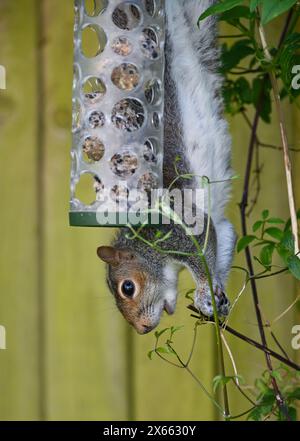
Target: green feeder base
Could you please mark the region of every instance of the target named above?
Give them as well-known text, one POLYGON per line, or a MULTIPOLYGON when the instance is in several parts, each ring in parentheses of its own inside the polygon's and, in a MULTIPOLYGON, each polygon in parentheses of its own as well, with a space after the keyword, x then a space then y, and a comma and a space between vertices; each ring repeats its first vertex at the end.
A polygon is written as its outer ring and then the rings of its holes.
MULTIPOLYGON (((70 226, 85 227, 121 227, 130 224, 135 227, 139 227, 147 221, 147 224, 152 224, 151 217, 149 213, 143 215, 138 223, 136 218, 132 221, 127 217, 127 213, 116 213, 106 214, 106 216, 102 218, 97 217, 97 213, 93 212, 86 212, 69 212, 69 222, 70 226)), ((159 226, 161 223, 161 219, 159 219, 159 222, 155 223, 159 226)))

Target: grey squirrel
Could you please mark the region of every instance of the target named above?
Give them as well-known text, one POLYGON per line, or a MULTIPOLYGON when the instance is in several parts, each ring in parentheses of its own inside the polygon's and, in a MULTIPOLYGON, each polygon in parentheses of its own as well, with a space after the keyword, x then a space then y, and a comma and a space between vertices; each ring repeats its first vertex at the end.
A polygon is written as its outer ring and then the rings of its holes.
MULTIPOLYGON (((219 51, 216 44, 217 28, 216 18, 210 17, 201 22, 200 29, 197 25, 197 20, 201 13, 214 3, 214 0, 165 0, 167 31, 165 49, 166 64, 165 79, 164 137, 164 187, 168 188, 175 176, 174 159, 177 155, 181 160, 177 165, 178 173, 190 173, 197 176, 207 176, 210 181, 220 181, 210 186, 211 198, 211 219, 209 235, 205 256, 212 277, 217 307, 220 315, 227 316, 229 309, 229 302, 224 292, 226 280, 232 263, 236 238, 233 226, 224 216, 224 208, 229 198, 231 173, 231 141, 223 114, 223 106, 221 94, 222 80, 217 71, 219 64, 219 51)), ((100 259, 107 263, 107 282, 119 309, 127 321, 141 334, 145 334, 157 326, 164 310, 169 314, 174 313, 176 305, 178 273, 183 268, 188 268, 196 283, 194 304, 203 314, 209 317, 213 315, 210 291, 206 274, 199 258, 194 255, 187 256, 164 254, 153 249, 139 239, 128 239, 128 229, 123 228, 118 233, 111 246, 101 246, 96 250, 100 259)), ((180 225, 160 226, 164 234, 171 228, 172 234, 168 239, 160 244, 163 248, 183 251, 191 254, 195 252, 195 246, 180 225)), ((177 188, 197 187, 199 181, 195 178, 191 180, 179 179, 176 184, 177 188)), ((149 227, 143 229, 143 236, 150 241, 154 238, 158 227, 149 227)), ((198 243, 203 247, 205 232, 197 237, 198 243)))

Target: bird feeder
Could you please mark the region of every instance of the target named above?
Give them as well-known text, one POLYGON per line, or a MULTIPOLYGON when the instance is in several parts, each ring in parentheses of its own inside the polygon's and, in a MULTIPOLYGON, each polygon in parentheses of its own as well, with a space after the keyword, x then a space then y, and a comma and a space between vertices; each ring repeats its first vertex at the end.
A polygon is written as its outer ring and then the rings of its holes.
POLYGON ((73 109, 73 138, 71 154, 71 183, 70 224, 77 226, 125 225, 127 221, 126 213, 140 190, 147 192, 162 186, 163 134, 163 93, 165 18, 163 0, 132 0, 128 1, 112 0, 75 0, 74 54, 73 109), (80 186, 84 180, 83 193, 80 186), (90 190, 90 197, 85 197, 90 190))

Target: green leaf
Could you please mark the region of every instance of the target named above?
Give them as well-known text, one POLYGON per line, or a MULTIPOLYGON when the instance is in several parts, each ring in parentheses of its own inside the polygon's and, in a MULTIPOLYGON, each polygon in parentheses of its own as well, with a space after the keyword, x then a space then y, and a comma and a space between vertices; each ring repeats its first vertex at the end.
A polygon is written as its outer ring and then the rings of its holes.
MULTIPOLYGON (((245 104, 252 104, 252 89, 247 79, 243 77, 240 77, 235 81, 227 79, 223 88, 223 94, 225 106, 225 111, 230 114, 234 115, 240 112, 244 108, 245 104)), ((223 57, 226 58, 226 51, 223 46, 223 57)))
POLYGON ((171 347, 171 343, 173 342, 169 341, 167 343, 168 348, 168 352, 172 354, 176 355, 176 353, 172 346, 171 347))
POLYGON ((198 20, 198 23, 202 20, 214 14, 219 14, 228 11, 236 6, 240 5, 245 1, 243 0, 225 0, 224 2, 220 3, 218 3, 210 7, 205 11, 201 15, 198 20))
POLYGON ((285 86, 287 93, 295 97, 299 94, 299 90, 292 89, 292 82, 295 75, 293 71, 293 67, 300 64, 300 34, 295 32, 289 35, 285 40, 278 59, 278 63, 281 70, 281 78, 285 86))
POLYGON ((169 354, 170 352, 168 348, 162 347, 157 347, 155 350, 156 352, 161 353, 165 353, 169 354))
POLYGON ((260 240, 260 241, 254 244, 253 247, 256 247, 261 246, 266 244, 266 245, 270 244, 274 244, 275 246, 275 243, 271 241, 267 240, 260 240))
POLYGON ((172 231, 169 231, 169 232, 162 236, 156 239, 154 243, 157 244, 157 243, 165 241, 169 239, 172 234, 172 231))
POLYGON ((262 0, 251 0, 250 7, 250 11, 253 12, 254 12, 254 11, 262 2, 262 0))
POLYGON ((279 244, 276 247, 278 253, 286 265, 288 265, 288 260, 289 258, 294 256, 294 239, 293 235, 291 231, 286 231, 284 234, 283 238, 279 244))
POLYGON ((245 383, 245 379, 240 375, 229 375, 225 376, 221 375, 217 375, 213 380, 213 390, 215 393, 218 387, 223 387, 228 383, 231 381, 239 380, 241 384, 242 383, 245 383))
MULTIPOLYGON (((291 421, 297 421, 297 411, 294 407, 290 406, 287 409, 287 411, 291 421)), ((285 414, 280 408, 279 413, 278 421, 286 421, 287 419, 285 414)))
POLYGON ((273 389, 268 388, 262 396, 259 402, 259 405, 263 407, 264 407, 264 412, 268 413, 271 411, 276 399, 275 393, 273 389))
POLYGON ((300 387, 288 393, 287 394, 287 398, 291 400, 300 400, 300 387))
POLYGON ((280 244, 276 246, 276 249, 279 255, 285 264, 288 265, 288 260, 292 255, 292 253, 290 251, 283 247, 280 244))
POLYGON ((289 251, 290 251, 290 253, 294 254, 294 237, 292 232, 290 231, 286 231, 288 232, 285 232, 282 240, 280 245, 289 251))
POLYGON ((244 6, 237 6, 232 9, 221 14, 221 15, 219 19, 221 21, 226 21, 230 22, 233 20, 235 20, 243 18, 249 19, 251 16, 251 14, 248 7, 244 6))
POLYGON ((155 331, 155 336, 157 339, 161 337, 160 336, 168 330, 169 330, 169 328, 165 328, 165 329, 159 331, 155 331))
POLYGON ((288 267, 290 271, 294 276, 296 278, 299 280, 300 280, 300 260, 298 256, 294 255, 294 256, 288 258, 287 261, 288 267))
POLYGON ((284 235, 283 231, 278 228, 274 227, 270 227, 265 230, 265 234, 266 233, 270 236, 280 241, 283 239, 284 235))
POLYGON ((171 335, 172 335, 178 331, 184 328, 184 325, 179 325, 181 326, 175 326, 177 327, 172 326, 171 329, 171 335))
POLYGON ((269 214, 269 210, 265 209, 264 211, 263 209, 262 215, 262 219, 266 220, 268 218, 269 214))
POLYGON ((259 406, 257 406, 252 409, 247 418, 249 420, 257 421, 261 421, 262 417, 263 417, 262 410, 259 406))
POLYGON ((255 382, 255 386, 263 393, 261 394, 266 394, 269 390, 268 386, 267 385, 262 379, 258 378, 255 382))
POLYGON ((235 88, 239 95, 241 99, 243 105, 252 103, 252 90, 250 85, 248 81, 243 77, 239 77, 241 78, 238 78, 235 84, 235 88))
POLYGON ((282 382, 283 380, 283 378, 279 370, 274 370, 271 372, 271 376, 277 380, 278 382, 282 382))
POLYGON ((261 379, 257 379, 255 383, 258 388, 262 391, 258 400, 258 404, 250 413, 247 419, 251 419, 257 421, 261 420, 262 418, 263 417, 267 415, 271 412, 275 402, 276 398, 273 390, 268 387, 261 379))
MULTIPOLYGON (((290 229, 291 225, 291 219, 288 219, 287 223, 286 221, 285 231, 288 231, 290 229)), ((297 219, 300 219, 300 208, 297 212, 297 219)))
POLYGON ((297 0, 265 0, 263 1, 262 16, 262 24, 264 25, 285 12, 297 3, 297 0))
POLYGON ((265 223, 262 221, 259 221, 255 222, 252 228, 253 232, 256 232, 260 227, 261 229, 261 226, 265 223))
POLYGON ((152 360, 152 356, 155 351, 153 350, 152 350, 147 353, 149 354, 147 354, 149 359, 152 360))
MULTIPOLYGON (((271 119, 270 117, 272 109, 271 95, 270 90, 271 92, 271 85, 269 79, 270 78, 264 79, 264 77, 258 77, 253 80, 252 88, 253 92, 253 102, 257 110, 259 108, 261 117, 265 122, 270 123, 271 119)), ((268 210, 264 210, 269 214, 268 210)))
POLYGON ((271 265, 272 261, 272 257, 275 247, 276 246, 272 244, 264 247, 262 249, 260 253, 260 262, 261 262, 263 266, 269 267, 271 265))
MULTIPOLYGON (((288 409, 288 413, 290 417, 291 421, 297 421, 297 412, 296 408, 289 406, 288 409)), ((286 417, 284 417, 284 420, 286 420, 286 417)))
POLYGON ((283 219, 279 218, 278 218, 272 217, 274 218, 269 218, 267 221, 268 223, 273 224, 283 224, 285 223, 283 219))
POLYGON ((241 60, 250 55, 254 53, 253 46, 251 40, 247 39, 241 39, 236 42, 227 50, 227 46, 223 46, 222 57, 222 67, 221 72, 227 72, 239 64, 241 60))
POLYGON ((252 235, 248 235, 243 237, 238 241, 237 248, 237 252, 239 252, 243 250, 245 248, 253 241, 257 238, 256 237, 252 235))
POLYGON ((213 382, 213 388, 214 394, 219 386, 223 387, 232 380, 234 380, 237 378, 239 378, 239 376, 228 376, 218 375, 214 377, 213 382))

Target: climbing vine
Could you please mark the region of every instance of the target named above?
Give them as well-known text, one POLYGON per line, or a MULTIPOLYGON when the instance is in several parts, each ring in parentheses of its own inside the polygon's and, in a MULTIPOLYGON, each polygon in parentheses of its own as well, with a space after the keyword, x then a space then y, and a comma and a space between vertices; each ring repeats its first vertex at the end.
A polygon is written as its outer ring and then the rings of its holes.
MULTIPOLYGON (((262 317, 258 279, 280 277, 285 273, 300 281, 300 264, 298 223, 300 212, 296 210, 292 177, 293 167, 289 152, 299 152, 299 146, 289 144, 281 102, 288 100, 291 106, 299 106, 297 99, 300 93, 300 34, 297 29, 300 12, 300 3, 296 0, 223 0, 206 10, 197 21, 200 28, 202 20, 216 14, 221 22, 225 22, 232 31, 226 35, 220 35, 222 61, 220 71, 225 78, 223 90, 225 112, 232 117, 241 115, 249 132, 249 141, 244 147, 246 154, 245 172, 241 200, 239 204, 242 234, 237 243, 237 253, 245 253, 245 267, 235 267, 245 275, 244 283, 231 308, 238 308, 238 301, 248 284, 251 290, 260 340, 256 341, 229 326, 230 316, 223 323, 219 319, 214 305, 214 317, 209 320, 201 316, 192 304, 187 305, 195 322, 190 353, 185 361, 176 349, 176 335, 183 330, 177 326, 155 331, 155 343, 148 355, 151 360, 156 355, 174 367, 185 370, 194 380, 226 420, 245 418, 252 420, 296 420, 300 395, 300 366, 290 359, 272 329, 272 325, 262 317), (283 152, 283 165, 286 175, 286 192, 289 205, 289 214, 286 219, 277 216, 266 208, 249 227, 249 217, 260 196, 260 176, 262 172, 259 153, 263 147, 283 152), (214 325, 219 351, 220 373, 212 379, 212 393, 207 390, 190 366, 200 327, 214 325), (262 352, 267 367, 253 386, 246 385, 243 377, 236 369, 235 358, 226 340, 228 332, 262 352), (258 128, 261 121, 275 124, 275 115, 279 123, 278 128, 281 138, 281 145, 270 145, 258 136, 258 128), (231 415, 227 390, 228 383, 233 384, 248 402, 249 406, 238 415, 231 415), (278 43, 271 45, 267 38, 266 25, 284 14, 278 43), (233 375, 226 375, 224 365, 224 350, 232 362, 233 375), (270 331, 270 335, 278 350, 273 352, 267 345, 266 330, 270 331), (223 391, 223 404, 219 401, 216 391, 223 391), (254 272, 254 261, 260 270, 254 272), (254 191, 250 185, 253 179, 254 191)), ((289 310, 296 306, 298 298, 275 320, 281 320, 289 310)), ((192 300, 192 290, 185 293, 188 301, 192 300)), ((198 250, 199 258, 205 259, 202 250, 198 250)), ((148 244, 158 250, 157 243, 148 244)), ((138 234, 132 230, 134 237, 138 234)))

